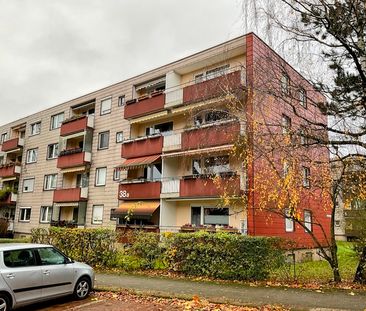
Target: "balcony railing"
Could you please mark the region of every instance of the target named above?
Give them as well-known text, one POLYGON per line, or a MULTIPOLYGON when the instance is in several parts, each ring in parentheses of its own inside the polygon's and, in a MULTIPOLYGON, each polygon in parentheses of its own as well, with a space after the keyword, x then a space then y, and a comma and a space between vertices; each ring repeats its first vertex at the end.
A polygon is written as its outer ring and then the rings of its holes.
POLYGON ((191 176, 185 176, 180 182, 180 197, 218 197, 222 195, 240 196, 240 179, 238 175, 227 173, 226 177, 223 173, 221 177, 214 177, 205 175, 191 176))
POLYGON ((82 151, 81 147, 76 149, 60 151, 57 162, 57 167, 62 169, 67 168, 82 166, 91 162, 91 153, 89 152, 82 151))
POLYGON ((162 189, 161 193, 165 195, 169 195, 177 193, 179 194, 180 190, 180 180, 178 179, 170 179, 166 180, 163 180, 162 183, 162 189))
POLYGON ((54 191, 53 202, 75 202, 86 201, 88 198, 88 189, 87 187, 83 187, 81 188, 75 188, 61 189, 57 189, 54 191))
POLYGON ((23 147, 24 145, 24 139, 20 138, 14 138, 3 142, 2 146, 1 147, 1 151, 5 152, 9 152, 23 147))
POLYGON ((0 198, 0 203, 5 204, 13 205, 16 204, 17 200, 17 194, 12 192, 9 193, 9 194, 5 196, 1 199, 0 198))
POLYGON ((175 134, 164 136, 163 145, 163 151, 166 152, 177 150, 180 150, 181 148, 181 137, 182 137, 181 133, 175 133, 175 134))
POLYGON ((119 200, 128 200, 149 199, 159 199, 161 190, 161 182, 159 181, 134 180, 129 181, 127 180, 120 184, 119 188, 119 192, 118 196, 119 200))
POLYGON ((162 154, 163 142, 163 137, 160 135, 154 135, 150 136, 124 141, 121 148, 121 157, 126 158, 130 158, 139 157, 158 154, 162 154))
POLYGON ((65 136, 73 134, 84 131, 88 128, 94 128, 94 116, 90 115, 92 116, 83 116, 73 117, 69 119, 64 121, 61 126, 60 135, 61 136, 65 136))
POLYGON ((0 178, 13 177, 14 177, 18 176, 21 172, 21 166, 20 164, 10 163, 12 164, 7 164, 0 166, 0 178))
POLYGON ((182 150, 187 150, 198 149, 217 146, 225 145, 234 143, 238 136, 240 132, 240 126, 239 122, 235 121, 222 121, 224 122, 219 122, 189 129, 182 133, 181 144, 182 150))
POLYGON ((141 97, 135 100, 126 101, 126 105, 124 111, 124 118, 127 119, 135 118, 141 116, 164 110, 165 100, 165 95, 161 92, 157 92, 159 93, 154 93, 146 97, 141 97))

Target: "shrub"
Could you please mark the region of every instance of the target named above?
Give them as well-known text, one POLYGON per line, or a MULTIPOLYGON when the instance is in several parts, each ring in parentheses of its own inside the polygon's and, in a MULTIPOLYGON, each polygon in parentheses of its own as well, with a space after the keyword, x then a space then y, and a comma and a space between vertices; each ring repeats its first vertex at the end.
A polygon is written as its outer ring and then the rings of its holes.
POLYGON ((54 227, 50 227, 48 230, 41 228, 32 229, 32 242, 35 243, 51 244, 58 248, 68 256, 78 261, 85 262, 93 266, 109 266, 115 261, 115 257, 117 252, 116 247, 116 234, 114 230, 106 229, 75 229, 54 227))

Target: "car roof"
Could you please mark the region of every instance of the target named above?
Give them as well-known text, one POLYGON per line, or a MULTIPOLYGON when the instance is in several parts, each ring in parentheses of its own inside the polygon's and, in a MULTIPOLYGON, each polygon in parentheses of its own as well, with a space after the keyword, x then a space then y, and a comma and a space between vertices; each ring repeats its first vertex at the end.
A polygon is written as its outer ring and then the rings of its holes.
POLYGON ((16 250, 21 249, 39 248, 42 247, 52 247, 51 245, 43 244, 24 243, 0 243, 0 251, 16 250))

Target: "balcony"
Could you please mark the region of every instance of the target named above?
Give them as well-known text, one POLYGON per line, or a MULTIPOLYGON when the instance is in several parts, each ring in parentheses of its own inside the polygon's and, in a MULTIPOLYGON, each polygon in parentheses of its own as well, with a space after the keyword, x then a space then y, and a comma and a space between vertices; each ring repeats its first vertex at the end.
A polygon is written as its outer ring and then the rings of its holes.
POLYGON ((240 124, 235 121, 225 121, 202 126, 189 129, 182 133, 181 143, 182 147, 182 150, 188 150, 219 146, 233 144, 237 138, 240 132, 240 124))
POLYGON ((224 194, 232 196, 240 196, 240 179, 238 175, 227 173, 227 175, 222 174, 222 176, 214 180, 212 177, 204 175, 196 176, 185 176, 180 182, 180 197, 218 197, 224 194))
POLYGON ((85 131, 88 128, 94 128, 94 116, 81 116, 77 117, 74 117, 64 121, 61 126, 60 135, 61 136, 66 136, 77 133, 85 131))
POLYGON ((242 72, 241 70, 236 70, 236 71, 228 73, 224 75, 201 82, 197 83, 187 86, 183 89, 183 103, 186 104, 197 102, 204 100, 208 100, 215 97, 221 96, 233 91, 243 85, 242 72))
POLYGON ((54 192, 53 198, 53 202, 59 203, 62 202, 75 202, 86 201, 88 198, 88 190, 87 186, 82 188, 76 188, 60 189, 56 189, 54 192))
POLYGON ((159 92, 154 94, 154 93, 149 96, 145 97, 141 97, 136 100, 127 101, 124 111, 124 119, 130 119, 160 111, 164 110, 165 100, 165 94, 159 92))
POLYGON ((162 185, 161 196, 162 198, 179 197, 180 187, 180 181, 181 180, 172 178, 173 179, 167 179, 162 181, 162 185))
POLYGON ((159 181, 134 180, 130 181, 126 181, 119 185, 119 192, 118 196, 119 200, 133 200, 156 199, 160 199, 161 186, 161 182, 159 181))
POLYGON ((124 141, 121 148, 121 158, 132 158, 160 154, 162 153, 163 143, 163 136, 159 135, 152 135, 154 136, 149 136, 132 140, 124 141))
POLYGON ((17 177, 21 172, 21 165, 19 164, 12 163, 10 164, 2 165, 0 168, 0 178, 13 177, 17 177))
POLYGON ((3 142, 1 149, 1 151, 6 152, 14 151, 15 150, 23 147, 24 145, 24 139, 20 138, 14 138, 3 142))
POLYGON ((181 133, 177 133, 175 134, 164 136, 163 145, 163 152, 168 152, 178 150, 182 149, 181 148, 181 140, 182 136, 181 133))
POLYGON ((82 149, 78 148, 77 149, 65 150, 60 153, 58 157, 57 163, 57 167, 62 169, 74 167, 81 166, 88 164, 91 162, 91 153, 89 152, 82 151, 82 149))
POLYGON ((12 192, 9 193, 2 198, 0 200, 0 204, 3 205, 15 205, 17 201, 17 194, 12 192))

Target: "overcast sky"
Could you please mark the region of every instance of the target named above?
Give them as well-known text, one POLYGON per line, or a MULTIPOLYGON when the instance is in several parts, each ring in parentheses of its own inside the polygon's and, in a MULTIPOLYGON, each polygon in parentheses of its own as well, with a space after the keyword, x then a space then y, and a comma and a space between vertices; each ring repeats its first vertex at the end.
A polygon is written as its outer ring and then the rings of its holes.
POLYGON ((4 124, 41 110, 133 76, 201 50, 225 41, 242 34, 241 9, 240 0, 0 0, 0 101, 1 107, 0 124, 4 124))

